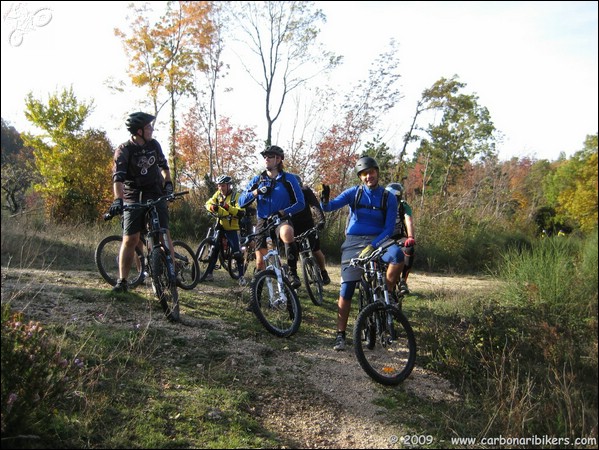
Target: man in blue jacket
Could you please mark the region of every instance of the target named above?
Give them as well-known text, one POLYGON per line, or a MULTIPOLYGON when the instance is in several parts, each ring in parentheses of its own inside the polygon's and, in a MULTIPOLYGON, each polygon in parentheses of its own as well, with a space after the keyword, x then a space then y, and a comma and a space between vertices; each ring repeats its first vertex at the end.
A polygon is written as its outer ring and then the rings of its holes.
MULTIPOLYGON (((346 231, 346 238, 341 247, 342 253, 341 285, 338 304, 337 333, 334 350, 344 350, 346 345, 346 329, 351 307, 351 301, 356 287, 362 275, 362 268, 349 267, 349 261, 356 257, 366 257, 385 241, 391 237, 394 231, 397 213, 397 200, 395 196, 386 194, 384 187, 379 185, 379 166, 374 158, 366 156, 359 159, 355 167, 356 173, 361 181, 361 185, 354 186, 344 191, 335 198, 329 202, 330 188, 324 185, 321 197, 321 206, 325 212, 337 210, 347 205, 350 206, 350 216, 346 231)), ((385 261, 391 264, 403 264, 403 254, 398 246, 394 251, 387 250, 384 257, 385 261)))
MULTIPOLYGON (((284 171, 283 164, 284 152, 279 146, 271 145, 260 154, 264 157, 265 170, 258 175, 254 176, 245 189, 239 196, 239 205, 244 208, 256 200, 257 204, 257 231, 263 229, 269 217, 277 215, 283 219, 277 230, 277 234, 285 246, 287 261, 291 274, 291 280, 292 287, 297 288, 301 285, 297 272, 297 267, 299 254, 294 234, 294 229, 289 217, 303 210, 305 206, 305 202, 303 193, 295 175, 284 171)), ((264 270, 264 265, 263 257, 267 251, 266 235, 256 243, 256 258, 257 270, 264 270)))

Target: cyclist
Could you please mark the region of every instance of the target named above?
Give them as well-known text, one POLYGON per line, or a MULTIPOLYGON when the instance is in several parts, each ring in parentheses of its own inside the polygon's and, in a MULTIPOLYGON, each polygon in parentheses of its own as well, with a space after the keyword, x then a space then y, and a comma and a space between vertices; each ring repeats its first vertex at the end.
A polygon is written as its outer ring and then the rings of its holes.
POLYGON ((394 233, 392 237, 397 240, 404 254, 404 261, 403 268, 400 272, 398 265, 390 265, 387 274, 387 278, 393 283, 399 283, 399 290, 400 294, 409 294, 407 279, 414 262, 415 253, 414 249, 415 243, 415 232, 412 211, 411 207, 403 198, 404 189, 402 183, 392 183, 386 186, 386 190, 395 195, 398 202, 398 211, 394 233))
MULTIPOLYGON (((397 213, 397 198, 393 195, 385 195, 385 189, 379 185, 379 167, 377 162, 373 157, 365 156, 356 161, 355 172, 361 181, 361 185, 354 186, 344 191, 335 198, 329 202, 330 188, 324 184, 321 196, 321 204, 325 212, 335 211, 347 205, 350 209, 350 215, 346 231, 346 238, 341 247, 342 253, 341 284, 338 302, 337 333, 334 349, 338 351, 346 348, 346 329, 351 307, 351 301, 356 287, 362 275, 362 269, 349 266, 349 261, 356 257, 365 257, 372 253, 377 247, 392 236, 395 225, 397 213), (362 193, 359 202, 355 203, 360 188, 362 193), (382 204, 386 197, 386 205, 382 204)), ((403 264, 403 254, 397 245, 386 251, 384 259, 391 265, 398 265, 403 264)), ((389 280, 386 281, 389 286, 393 286, 389 280)))
MULTIPOLYGON (((287 172, 283 169, 284 152, 281 147, 273 144, 261 152, 265 163, 265 170, 251 179, 246 188, 240 195, 239 203, 242 207, 246 207, 257 199, 257 231, 263 229, 270 217, 277 215, 282 219, 282 223, 277 229, 277 235, 284 244, 287 261, 290 271, 291 284, 295 289, 302 285, 297 274, 297 266, 299 253, 295 239, 294 229, 289 216, 298 213, 305 208, 304 196, 295 175, 287 172)), ((256 260, 257 270, 264 270, 263 256, 267 253, 267 236, 263 236, 256 244, 256 260)))
MULTIPOLYGON (((239 223, 239 219, 245 216, 245 209, 238 206, 239 193, 233 189, 233 181, 231 177, 227 175, 222 175, 216 179, 217 190, 210 199, 205 202, 205 208, 214 213, 220 218, 219 225, 224 231, 234 256, 237 261, 240 272, 243 270, 243 258, 240 250, 239 237, 238 233, 240 229, 239 223)), ((205 279, 212 282, 214 278, 212 273, 207 273, 205 279)))
MULTIPOLYGON (((304 185, 300 176, 296 176, 305 198, 305 206, 303 210, 292 216, 292 221, 294 229, 295 235, 299 235, 315 226, 315 222, 313 212, 316 217, 316 223, 319 230, 323 230, 325 225, 325 216, 320 204, 316 196, 310 187, 304 185)), ((330 284, 330 278, 326 269, 326 265, 325 256, 320 248, 320 240, 317 236, 311 235, 309 237, 310 246, 320 269, 324 286, 330 284)))
MULTIPOLYGON (((115 198, 108 212, 113 216, 123 213, 123 239, 119 255, 119 278, 113 288, 113 292, 127 292, 127 286, 126 279, 135 255, 135 248, 139 243, 141 231, 145 228, 145 212, 142 208, 131 211, 123 211, 123 202, 130 203, 143 202, 156 199, 166 194, 172 194, 174 189, 167 160, 159 143, 152 137, 154 116, 143 112, 134 112, 127 117, 125 124, 131 136, 128 141, 119 145, 114 154, 113 169, 113 190, 115 198)), ((164 201, 157 205, 160 223, 162 227, 167 229, 168 243, 173 261, 174 257, 172 242, 168 229, 169 219, 167 203, 164 201)))

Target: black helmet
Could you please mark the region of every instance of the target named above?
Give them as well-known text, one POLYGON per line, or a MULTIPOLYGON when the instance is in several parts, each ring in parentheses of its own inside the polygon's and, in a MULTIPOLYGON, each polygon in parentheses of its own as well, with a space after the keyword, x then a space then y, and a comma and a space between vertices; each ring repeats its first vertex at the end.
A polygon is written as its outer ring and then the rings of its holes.
POLYGON ((232 179, 230 176, 226 175, 221 175, 216 179, 216 183, 219 184, 228 184, 232 183, 232 179))
POLYGON ((400 183, 389 183, 391 184, 387 185, 385 189, 396 196, 398 200, 401 200, 403 196, 404 189, 402 184, 400 183))
POLYGON ((378 164, 374 158, 368 156, 364 156, 359 159, 356 164, 355 169, 357 175, 358 175, 363 171, 371 168, 375 168, 379 171, 379 167, 378 164))
POLYGON ((275 145, 271 145, 263 151, 261 153, 262 157, 263 156, 267 154, 273 154, 281 157, 282 161, 284 158, 284 151, 280 147, 275 145))
POLYGON ((154 120, 155 120, 155 116, 142 112, 135 112, 130 114, 125 123, 128 131, 132 134, 136 134, 138 130, 143 128, 154 120))

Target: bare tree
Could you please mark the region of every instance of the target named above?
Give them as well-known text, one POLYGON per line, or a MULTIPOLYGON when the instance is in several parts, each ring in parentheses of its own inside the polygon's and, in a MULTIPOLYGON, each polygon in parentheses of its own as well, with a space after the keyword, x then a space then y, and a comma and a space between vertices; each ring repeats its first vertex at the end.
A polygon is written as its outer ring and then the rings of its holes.
POLYGON ((273 124, 280 117, 287 95, 312 78, 337 66, 342 58, 324 50, 318 45, 316 39, 320 31, 317 24, 327 21, 322 11, 314 8, 315 3, 308 1, 261 1, 259 2, 235 2, 231 11, 236 21, 237 28, 243 32, 248 39, 245 43, 260 62, 261 77, 256 76, 257 71, 251 70, 250 61, 241 60, 246 71, 265 93, 265 115, 267 123, 266 145, 271 144, 273 124))

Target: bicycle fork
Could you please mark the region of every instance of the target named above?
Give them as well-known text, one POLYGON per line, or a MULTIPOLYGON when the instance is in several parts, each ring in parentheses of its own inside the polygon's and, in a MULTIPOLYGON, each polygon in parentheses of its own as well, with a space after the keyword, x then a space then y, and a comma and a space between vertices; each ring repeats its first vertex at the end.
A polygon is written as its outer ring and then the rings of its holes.
MULTIPOLYGON (((386 329, 388 332, 388 337, 380 344, 384 345, 388 344, 397 339, 397 336, 394 327, 392 311, 389 309, 393 304, 390 293, 387 287, 385 273, 381 270, 377 270, 374 266, 375 262, 371 262, 371 266, 370 269, 375 271, 377 279, 377 287, 373 294, 375 301, 381 301, 386 307, 384 311, 384 316, 386 325, 386 329), (382 298, 379 298, 381 294, 382 290, 382 298)), ((382 323, 378 324, 383 327, 382 323)), ((379 335, 384 336, 381 332, 379 335)))
POLYGON ((268 278, 267 285, 269 292, 269 297, 271 300, 272 306, 276 306, 287 303, 287 299, 283 277, 283 270, 278 261, 278 254, 276 250, 269 250, 266 255, 264 255, 263 259, 267 268, 274 270, 277 277, 277 281, 278 289, 273 284, 268 278), (274 291, 279 290, 278 291, 279 295, 274 291))

